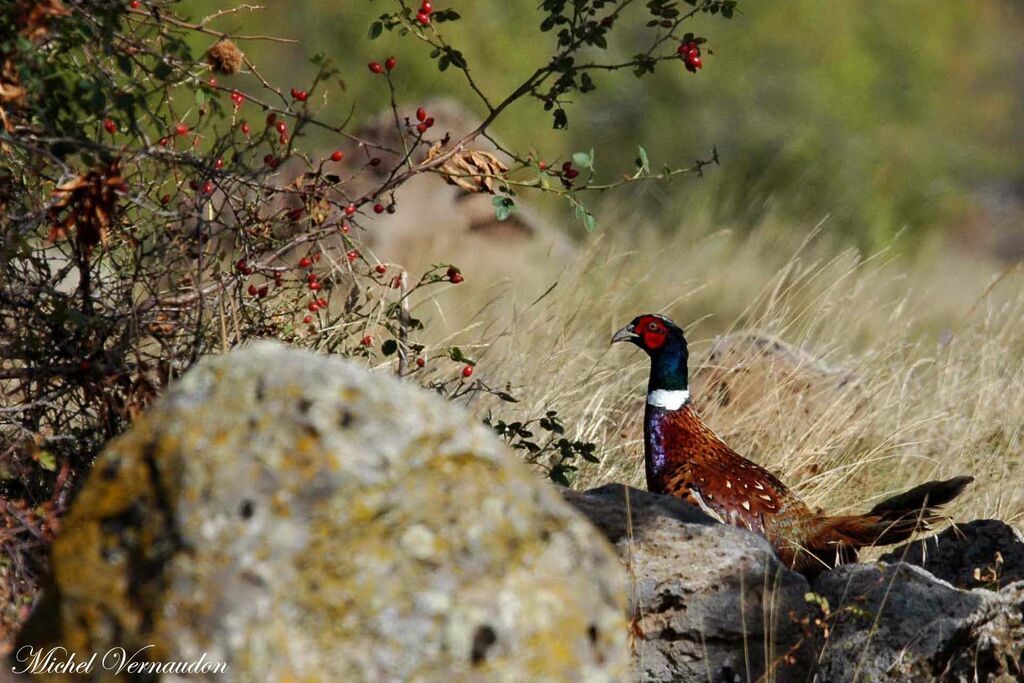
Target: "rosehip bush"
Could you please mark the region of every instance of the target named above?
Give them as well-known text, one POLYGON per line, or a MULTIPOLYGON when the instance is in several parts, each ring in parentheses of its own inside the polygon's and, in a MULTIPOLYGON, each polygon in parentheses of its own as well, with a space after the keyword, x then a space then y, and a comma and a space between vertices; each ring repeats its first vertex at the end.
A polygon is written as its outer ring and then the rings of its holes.
MULTIPOLYGON (((503 149, 503 158, 472 146, 514 102, 529 99, 550 112, 555 129, 569 126, 570 102, 594 90, 604 78, 652 75, 658 66, 710 71, 706 38, 681 31, 696 14, 732 16, 732 0, 542 0, 538 12, 539 40, 522 42, 536 50, 538 67, 510 92, 493 92, 444 33, 445 25, 488 10, 478 3, 412 4, 396 0, 370 26, 368 43, 311 59, 318 72, 309 83, 271 83, 245 52, 251 41, 292 42, 288 39, 244 34, 246 4, 197 22, 175 14, 175 3, 162 0, 15 0, 0 7, 0 322, 0 389, 0 482, 5 550, 29 553, 49 539, 70 496, 104 442, 123 431, 162 388, 202 357, 256 338, 271 338, 333 354, 393 362, 394 371, 453 399, 488 393, 508 402, 516 400, 459 348, 429 348, 417 341, 427 323, 414 315, 425 291, 471 281, 456 264, 440 263, 422 273, 408 273, 395 264, 382 265, 360 241, 380 214, 403 210, 395 192, 414 176, 428 173, 471 192, 492 193, 497 220, 511 216, 522 191, 548 192, 564 198, 589 230, 596 226, 585 196, 626 184, 700 172, 717 157, 654 172, 642 147, 634 167, 599 176, 593 150, 542 162, 532 154, 503 149), (436 128, 431 113, 402 97, 392 78, 403 66, 370 41, 387 32, 422 42, 426 57, 461 81, 487 114, 460 140, 436 128), (357 125, 335 103, 338 79, 373 78, 388 90, 402 150, 388 149, 350 133, 357 125), (641 35, 644 47, 627 60, 604 59, 605 50, 624 29, 632 43, 641 35), (334 137, 327 152, 309 149, 303 139, 312 128, 334 137), (384 177, 365 192, 350 191, 354 179, 384 177), (382 156, 399 160, 380 174, 382 156)), ((592 455, 585 445, 564 440, 553 412, 540 425, 560 437, 540 448, 561 453, 553 476, 566 481, 569 457, 592 455)))

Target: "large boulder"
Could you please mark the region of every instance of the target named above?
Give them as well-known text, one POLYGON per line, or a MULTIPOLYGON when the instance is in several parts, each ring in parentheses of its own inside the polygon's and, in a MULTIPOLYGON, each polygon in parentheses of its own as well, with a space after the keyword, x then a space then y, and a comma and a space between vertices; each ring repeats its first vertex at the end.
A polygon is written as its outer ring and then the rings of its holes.
POLYGON ((830 612, 825 622, 830 627, 818 660, 818 679, 824 681, 908 681, 1005 682, 1024 679, 1024 583, 1018 582, 998 592, 981 589, 961 590, 913 565, 900 563, 891 565, 850 564, 818 576, 813 587, 830 612))
POLYGON ((900 546, 885 554, 880 559, 887 562, 903 561, 923 567, 931 574, 960 588, 983 588, 996 589, 1024 579, 1024 538, 1019 531, 999 520, 986 519, 951 526, 938 534, 900 546))
POLYGON ((154 661, 226 662, 229 680, 417 681, 438 680, 563 681, 622 681, 628 669, 623 569, 607 543, 549 487, 523 466, 484 428, 457 407, 395 378, 374 375, 344 361, 266 344, 201 362, 129 430, 107 447, 71 509, 53 549, 54 588, 34 618, 24 642, 39 638, 84 653, 155 646, 145 654, 154 661))
POLYGON ((634 621, 634 665, 640 681, 742 681, 768 679, 779 681, 805 681, 812 669, 816 650, 815 607, 807 603, 808 584, 804 577, 783 567, 765 538, 739 528, 721 525, 684 501, 617 485, 610 485, 584 492, 565 491, 565 498, 595 523, 615 546, 631 575, 627 589, 634 621))

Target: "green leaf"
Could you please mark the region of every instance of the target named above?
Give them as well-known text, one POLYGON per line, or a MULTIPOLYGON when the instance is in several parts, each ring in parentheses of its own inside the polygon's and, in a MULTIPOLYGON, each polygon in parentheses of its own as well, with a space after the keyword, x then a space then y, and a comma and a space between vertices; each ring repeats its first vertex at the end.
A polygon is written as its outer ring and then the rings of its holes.
POLYGON ((495 213, 496 219, 500 222, 508 219, 513 213, 515 209, 515 202, 509 197, 496 196, 491 200, 495 208, 495 213))
POLYGON ((637 165, 639 169, 645 173, 650 173, 650 164, 647 152, 643 146, 638 146, 638 152, 637 165))
POLYGON ((593 170, 594 155, 594 151, 592 148, 589 153, 585 152, 576 152, 572 154, 572 160, 574 164, 582 168, 585 168, 593 170))
POLYGON ((444 55, 439 59, 438 66, 439 70, 443 72, 447 70, 450 64, 450 59, 448 55, 444 55))
POLYGON ((555 110, 553 126, 554 129, 565 129, 568 125, 568 118, 565 110, 560 108, 555 110))
POLYGON ((596 230, 597 225, 596 220, 592 214, 588 212, 583 219, 584 225, 588 232, 592 232, 596 230))
POLYGON ((386 356, 394 354, 397 350, 398 346, 396 341, 393 339, 387 339, 382 345, 381 349, 382 353, 386 356))
POLYGON ((45 469, 52 472, 57 470, 56 459, 55 457, 50 451, 41 450, 37 452, 36 456, 41 466, 45 469))
POLYGON ((379 37, 382 33, 384 27, 382 21, 375 21, 371 23, 368 32, 368 36, 371 41, 379 37))
POLYGON ((207 97, 205 91, 202 89, 197 89, 194 96, 195 102, 200 107, 204 105, 206 101, 207 97))

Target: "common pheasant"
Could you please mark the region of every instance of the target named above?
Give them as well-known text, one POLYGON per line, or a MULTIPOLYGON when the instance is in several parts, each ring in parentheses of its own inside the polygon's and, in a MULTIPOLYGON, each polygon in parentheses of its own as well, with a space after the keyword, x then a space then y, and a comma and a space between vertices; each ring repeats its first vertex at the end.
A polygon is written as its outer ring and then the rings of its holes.
POLYGON ((649 354, 651 365, 644 422, 646 479, 649 491, 680 497, 698 506, 717 521, 747 528, 762 535, 772 544, 785 565, 809 575, 857 559, 857 548, 899 543, 941 518, 937 509, 957 497, 974 477, 963 476, 941 481, 930 481, 883 501, 863 515, 831 516, 816 514, 769 471, 735 452, 703 422, 690 401, 688 382, 688 346, 682 330, 667 317, 645 313, 614 334, 611 342, 631 342, 649 354))

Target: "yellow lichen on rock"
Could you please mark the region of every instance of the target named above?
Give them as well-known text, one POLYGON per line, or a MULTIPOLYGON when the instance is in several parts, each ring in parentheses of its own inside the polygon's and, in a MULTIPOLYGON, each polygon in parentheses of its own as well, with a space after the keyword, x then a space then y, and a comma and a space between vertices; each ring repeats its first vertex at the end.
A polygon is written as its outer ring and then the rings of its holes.
POLYGON ((375 376, 348 363, 268 344, 202 362, 103 454, 67 518, 53 556, 59 598, 33 619, 60 623, 54 642, 85 653, 154 644, 153 657, 173 661, 206 659, 229 664, 228 680, 380 681, 384 680, 615 681, 627 676, 622 567, 602 537, 480 425, 456 407, 395 378, 375 376))

